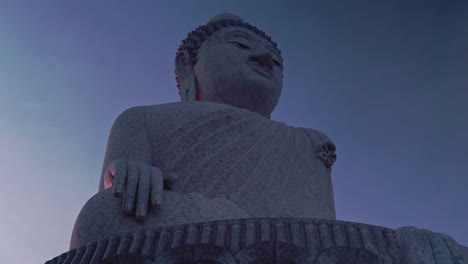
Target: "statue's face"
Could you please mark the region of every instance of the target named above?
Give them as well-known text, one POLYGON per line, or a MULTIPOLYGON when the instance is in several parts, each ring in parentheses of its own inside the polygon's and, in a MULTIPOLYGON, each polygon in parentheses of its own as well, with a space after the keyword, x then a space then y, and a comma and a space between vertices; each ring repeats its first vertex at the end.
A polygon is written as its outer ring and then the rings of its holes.
POLYGON ((230 26, 222 29, 214 33, 205 40, 198 51, 197 62, 193 68, 198 84, 201 100, 223 103, 250 110, 266 117, 270 115, 278 102, 282 88, 282 59, 280 55, 269 41, 245 28, 230 26))

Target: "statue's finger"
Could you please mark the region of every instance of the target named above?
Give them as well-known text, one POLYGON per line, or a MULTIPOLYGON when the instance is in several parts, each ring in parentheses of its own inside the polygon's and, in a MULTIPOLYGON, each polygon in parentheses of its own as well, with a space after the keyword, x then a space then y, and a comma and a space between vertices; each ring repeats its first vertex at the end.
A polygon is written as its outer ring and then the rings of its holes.
MULTIPOLYGON (((124 188, 128 171, 128 167, 127 162, 119 161, 115 163, 115 170, 114 181, 113 192, 115 197, 121 197, 123 192, 124 192, 124 188)), ((107 170, 110 171, 110 170, 111 169, 107 170)))
POLYGON ((150 194, 151 205, 153 208, 159 205, 161 205, 163 196, 163 178, 161 170, 157 168, 152 168, 151 171, 151 183, 150 181, 151 187, 151 196, 150 194))
POLYGON ((134 207, 139 177, 139 167, 136 163, 132 163, 128 162, 128 172, 126 177, 127 179, 125 184, 126 184, 125 188, 123 204, 123 209, 124 213, 129 214, 132 212, 134 207))
POLYGON ((149 198, 151 170, 150 168, 140 168, 140 172, 137 190, 136 216, 137 220, 143 220, 146 216, 148 210, 148 206, 149 198))
POLYGON ((178 175, 175 173, 171 173, 165 178, 164 183, 164 189, 172 190, 178 178, 178 175))

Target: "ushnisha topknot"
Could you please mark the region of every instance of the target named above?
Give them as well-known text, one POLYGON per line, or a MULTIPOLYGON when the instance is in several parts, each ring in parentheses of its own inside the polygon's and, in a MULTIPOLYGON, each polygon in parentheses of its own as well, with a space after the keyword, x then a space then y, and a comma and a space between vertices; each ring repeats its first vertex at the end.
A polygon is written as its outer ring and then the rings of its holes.
MULTIPOLYGON (((188 35, 182 42, 178 49, 176 56, 176 62, 181 55, 183 50, 187 51, 189 55, 189 60, 182 62, 186 65, 190 63, 193 67, 196 64, 197 60, 198 49, 200 48, 202 43, 211 35, 215 32, 223 28, 231 26, 236 26, 245 28, 266 39, 271 42, 275 49, 281 54, 281 52, 278 48, 276 43, 267 34, 256 27, 248 23, 243 21, 240 17, 234 14, 230 13, 222 13, 218 15, 209 20, 209 21, 206 25, 202 25, 198 27, 194 30, 188 33, 188 35)), ((181 95, 181 91, 180 82, 177 70, 175 70, 177 86, 179 90, 179 95, 181 95)))

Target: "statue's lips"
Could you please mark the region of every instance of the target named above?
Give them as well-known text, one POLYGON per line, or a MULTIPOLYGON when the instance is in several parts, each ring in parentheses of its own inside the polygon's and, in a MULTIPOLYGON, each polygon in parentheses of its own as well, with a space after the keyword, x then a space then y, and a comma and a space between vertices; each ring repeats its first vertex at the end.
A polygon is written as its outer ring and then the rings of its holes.
POLYGON ((269 78, 271 79, 272 77, 271 71, 266 67, 258 64, 249 63, 249 65, 252 69, 253 70, 259 74, 269 78))

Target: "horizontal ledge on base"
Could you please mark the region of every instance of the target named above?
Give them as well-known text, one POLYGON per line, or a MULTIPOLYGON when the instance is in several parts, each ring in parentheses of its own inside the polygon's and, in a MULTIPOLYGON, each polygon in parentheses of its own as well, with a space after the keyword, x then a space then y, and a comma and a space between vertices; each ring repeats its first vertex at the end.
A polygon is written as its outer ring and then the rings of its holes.
POLYGON ((364 264, 391 263, 400 264, 427 263, 460 264, 464 263, 463 256, 468 257, 465 247, 458 245, 450 236, 412 227, 403 227, 395 230, 366 224, 333 220, 306 218, 248 218, 194 223, 149 229, 133 233, 119 234, 83 245, 46 262, 46 264, 78 263, 82 264, 139 263, 177 264, 188 263, 224 263, 228 264, 255 263, 260 260, 264 263, 305 263, 326 264, 347 262, 364 264))

